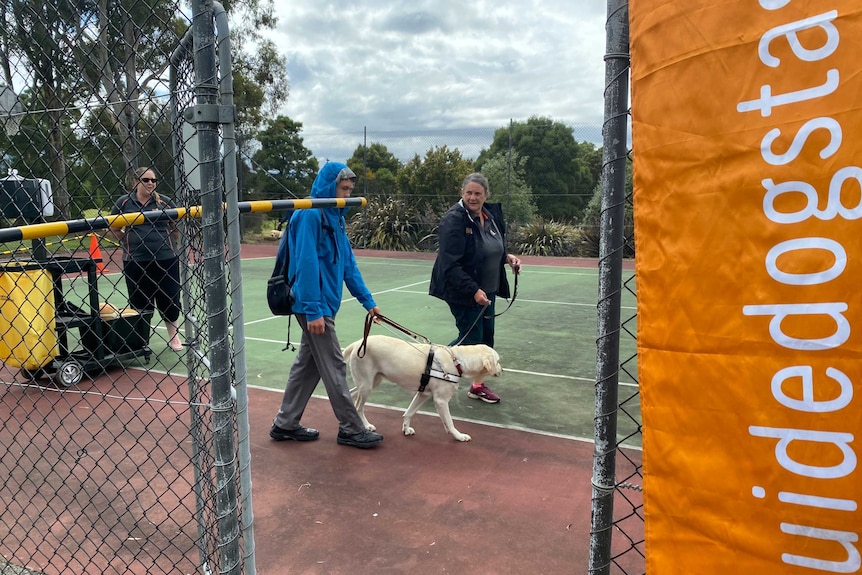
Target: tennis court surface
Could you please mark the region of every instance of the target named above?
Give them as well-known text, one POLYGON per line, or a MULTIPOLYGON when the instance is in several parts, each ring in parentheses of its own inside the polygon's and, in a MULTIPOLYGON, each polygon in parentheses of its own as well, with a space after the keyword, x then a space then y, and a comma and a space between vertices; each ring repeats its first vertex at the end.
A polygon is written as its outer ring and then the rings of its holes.
MULTIPOLYGON (((368 415, 386 439, 379 448, 367 451, 336 445, 337 423, 326 398, 313 396, 302 423, 321 430, 321 439, 308 443, 270 441, 268 431, 281 399, 280 389, 250 388, 249 393, 253 489, 258 572, 266 575, 344 573, 555 574, 585 572, 588 566, 593 443, 569 437, 539 433, 478 422, 479 416, 456 424, 474 439, 460 444, 446 434, 436 414, 421 412, 414 417, 415 437, 401 435, 401 408, 368 407, 368 415)), ((525 259, 525 265, 595 266, 595 261, 560 258, 525 259)), ((266 254, 268 246, 244 246, 243 258, 266 254)), ((472 402, 475 411, 490 413, 501 407, 472 402)), ((384 255, 357 249, 357 258, 384 255)), ((464 395, 467 383, 461 382, 458 395, 464 395)), ((643 530, 640 518, 630 528, 643 530)), ((630 457, 639 462, 641 453, 634 451, 630 457)), ((398 254, 402 257, 417 258, 420 254, 398 254)), ((617 475, 626 476, 629 470, 619 469, 617 475)), ((632 491, 631 498, 640 499, 640 493, 632 491)), ((389 385, 384 383, 371 399, 389 385)))
MULTIPOLYGON (((500 405, 489 405, 466 399, 463 380, 453 409, 459 429, 474 438, 468 443, 457 443, 446 433, 434 411, 422 411, 414 416, 415 437, 401 435, 401 406, 383 401, 397 391, 406 404, 410 396, 387 383, 372 394, 367 414, 386 438, 380 447, 368 451, 336 445, 337 423, 325 396, 312 397, 302 423, 321 430, 320 440, 311 443, 275 442, 267 434, 280 401, 290 357, 277 351, 283 344, 261 340, 250 364, 258 371, 275 370, 279 376, 256 386, 263 377, 249 375, 248 396, 256 569, 260 575, 430 573, 475 574, 584 573, 588 566, 593 444, 569 434, 537 431, 536 420, 580 417, 587 407, 574 411, 556 410, 577 396, 548 384, 532 384, 529 372, 515 373, 500 405), (553 391, 546 399, 516 395, 517 385, 535 393, 553 391), (530 423, 513 424, 505 410, 530 423)), ((94 475, 109 473, 96 464, 100 450, 118 450, 111 460, 119 463, 108 471, 133 479, 143 477, 137 453, 145 449, 147 465, 171 469, 171 458, 184 456, 159 444, 159 437, 178 437, 185 450, 186 415, 181 408, 186 379, 177 376, 175 382, 144 377, 145 367, 131 367, 126 371, 82 383, 82 390, 100 397, 11 386, 1 407, 22 406, 30 413, 46 414, 44 420, 17 420, 21 432, 35 441, 25 449, 58 453, 57 462, 70 468, 60 474, 46 470, 40 477, 17 481, 29 492, 18 493, 22 507, 45 491, 77 493, 49 522, 53 527, 41 536, 45 544, 58 546, 104 527, 102 518, 115 513, 128 531, 106 534, 100 547, 68 549, 67 565, 45 565, 45 572, 61 572, 70 565, 81 565, 80 573, 158 573, 159 566, 136 561, 142 547, 157 546, 167 571, 183 565, 183 572, 196 573, 195 532, 173 517, 156 517, 157 509, 176 509, 179 515, 193 508, 192 495, 170 489, 172 478, 154 471, 159 488, 94 475), (111 395, 124 389, 151 400, 171 399, 176 417, 143 417, 151 411, 111 395), (109 498, 101 490, 84 502, 79 484, 121 485, 126 491, 109 498), (60 457, 80 443, 89 451, 60 457), (79 474, 82 465, 89 465, 86 483, 79 474), (41 433, 37 425, 50 425, 52 434, 41 433), (95 432, 87 421, 103 421, 95 432), (93 415, 68 418, 68 413, 93 415)), ((244 246, 243 258, 273 256, 275 246, 244 246)), ((550 428, 580 429, 585 422, 557 421, 550 428)), ((635 516, 625 533, 643 532, 643 520, 635 516)), ((628 455, 633 463, 640 463, 640 452, 633 448, 628 455)), ((590 386, 579 380, 567 380, 566 386, 590 386)), ((28 530, 19 513, 16 529, 28 530)), ((50 518, 31 517, 33 527, 50 518)), ((641 493, 631 490, 626 496, 638 501, 641 493)), ((618 465, 618 478, 631 473, 618 465)), ((32 557, 41 557, 38 548, 28 550, 32 557)), ((191 483, 193 477, 173 478, 191 483)))

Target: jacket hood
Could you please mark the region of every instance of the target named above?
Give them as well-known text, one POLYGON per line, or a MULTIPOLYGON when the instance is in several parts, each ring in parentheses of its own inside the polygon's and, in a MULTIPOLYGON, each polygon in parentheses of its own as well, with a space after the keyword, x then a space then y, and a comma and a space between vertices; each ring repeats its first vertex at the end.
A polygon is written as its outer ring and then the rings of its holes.
POLYGON ((312 185, 311 194, 311 198, 332 198, 336 197, 336 179, 341 170, 347 168, 347 165, 339 162, 327 162, 319 171, 312 185))

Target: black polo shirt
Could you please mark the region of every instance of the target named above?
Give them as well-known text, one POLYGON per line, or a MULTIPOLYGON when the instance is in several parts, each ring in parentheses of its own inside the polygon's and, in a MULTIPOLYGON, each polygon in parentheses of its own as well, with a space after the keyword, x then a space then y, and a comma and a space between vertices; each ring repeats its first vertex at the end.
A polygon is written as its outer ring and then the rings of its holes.
MULTIPOLYGON (((178 252, 175 239, 176 224, 172 219, 138 224, 125 227, 125 233, 122 239, 124 252, 123 261, 147 261, 168 259, 177 256, 178 252)), ((146 204, 142 204, 137 198, 136 193, 132 192, 118 199, 111 211, 112 215, 170 209, 175 207, 170 199, 160 194, 152 196, 146 204)))

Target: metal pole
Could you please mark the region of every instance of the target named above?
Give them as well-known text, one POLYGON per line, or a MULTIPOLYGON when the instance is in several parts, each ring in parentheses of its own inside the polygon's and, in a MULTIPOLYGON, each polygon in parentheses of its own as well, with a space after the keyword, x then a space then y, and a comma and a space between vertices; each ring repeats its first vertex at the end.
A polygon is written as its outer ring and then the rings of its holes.
MULTIPOLYGON (((247 367, 246 369, 241 258, 240 217, 237 179, 235 133, 235 113, 223 119, 224 163, 224 178, 225 176, 229 264, 231 291, 231 324, 233 328, 233 351, 235 382, 241 505, 242 511, 241 525, 243 533, 243 572, 247 575, 256 575, 252 489, 250 441, 250 428, 248 410, 247 367)), ((234 111, 233 99, 232 70, 228 20, 226 12, 220 2, 213 2, 218 33, 220 92, 221 108, 228 112, 234 111)))
POLYGON ((213 439, 216 485, 216 509, 220 557, 219 573, 227 575, 239 575, 242 571, 237 511, 237 496, 234 430, 234 406, 230 376, 231 370, 225 263, 225 243, 220 144, 220 120, 226 111, 219 105, 213 4, 211 0, 194 0, 193 5, 195 96, 196 105, 188 110, 186 120, 195 125, 199 143, 202 221, 203 266, 208 334, 210 343, 209 358, 211 370, 213 439))
POLYGON ((615 471, 619 370, 620 327, 625 203, 625 175, 627 140, 629 46, 628 41, 628 0, 609 0, 607 7, 606 38, 606 83, 604 104, 602 190, 600 244, 596 376, 595 434, 589 574, 606 575, 610 573, 614 498, 616 486, 615 471))

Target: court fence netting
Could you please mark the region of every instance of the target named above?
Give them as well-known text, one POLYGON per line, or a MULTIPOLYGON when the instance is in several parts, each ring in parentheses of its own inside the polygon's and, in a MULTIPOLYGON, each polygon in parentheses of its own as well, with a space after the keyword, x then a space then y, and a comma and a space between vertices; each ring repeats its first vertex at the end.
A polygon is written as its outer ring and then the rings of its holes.
MULTIPOLYGON (((240 201, 237 185, 237 141, 230 31, 224 6, 211 0, 117 0, 92 3, 12 1, 4 4, 0 34, 0 147, 0 332, 0 526, 0 573, 256 573, 240 256, 242 213, 274 208, 240 201), (130 306, 120 244, 113 232, 122 227, 170 220, 179 230, 182 350, 173 350, 159 312, 130 306), (102 215, 125 191, 129 169, 150 167, 175 205, 126 217, 102 215)), ((628 50, 626 2, 609 2, 607 80, 604 140, 602 243, 596 393, 596 451, 590 565, 575 568, 600 574, 644 571, 639 462, 625 461, 635 471, 618 479, 614 463, 625 455, 616 436, 616 416, 628 413, 615 394, 619 371, 634 365, 635 358, 619 358, 619 337, 635 319, 620 317, 619 290, 635 288, 622 282, 623 231, 616 223, 625 207, 624 178, 628 50)))
POLYGON ((2 198, 4 255, 0 272, 0 356, 4 383, 0 398, 0 474, 0 520, 6 531, 0 543, 0 572, 89 573, 255 573, 239 261, 240 247, 230 40, 226 10, 216 2, 179 3, 163 0, 106 3, 12 2, 0 40, 8 58, 3 121, 6 168, 2 198), (169 219, 179 230, 182 350, 172 350, 158 312, 131 306, 120 263, 122 251, 111 230, 169 219), (127 171, 150 166, 175 205, 121 220, 99 214, 121 193, 127 171))

